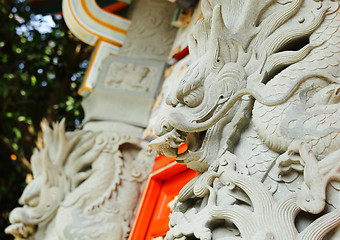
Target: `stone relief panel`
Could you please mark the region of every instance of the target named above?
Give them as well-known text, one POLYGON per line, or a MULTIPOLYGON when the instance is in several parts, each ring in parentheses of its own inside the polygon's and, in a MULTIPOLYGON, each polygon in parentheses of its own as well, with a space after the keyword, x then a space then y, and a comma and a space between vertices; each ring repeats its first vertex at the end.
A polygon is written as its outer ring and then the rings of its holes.
MULTIPOLYGON (((153 155, 141 150, 141 141, 136 137, 121 133, 111 129, 107 123, 102 131, 89 129, 72 132, 65 132, 65 125, 63 121, 54 125, 52 130, 46 125, 43 135, 44 145, 43 149, 36 149, 31 159, 34 178, 25 189, 19 201, 24 206, 15 209, 11 212, 10 219, 11 225, 4 230, 18 239, 54 240, 59 239, 70 240, 91 239, 95 240, 106 239, 115 239, 119 240, 127 238, 134 210, 136 206, 142 184, 150 171, 153 164, 153 155)), ((96 123, 96 129, 100 129, 100 123, 96 123)))
POLYGON ((100 69, 100 74, 96 85, 93 91, 99 91, 114 92, 120 94, 140 96, 153 99, 156 95, 163 79, 163 74, 165 66, 165 63, 159 61, 117 56, 108 56, 104 60, 100 69))
POLYGON ((131 15, 132 22, 129 28, 124 45, 120 48, 119 55, 138 58, 150 59, 162 61, 166 61, 176 35, 177 29, 170 25, 171 21, 176 5, 167 1, 159 0, 137 0, 132 3, 131 9, 132 17, 131 15))
POLYGON ((166 236, 168 240, 201 239, 241 239, 250 240, 261 239, 303 240, 340 239, 340 208, 339 204, 340 158, 340 18, 339 1, 319 1, 305 0, 281 1, 267 0, 263 1, 241 0, 232 5, 229 1, 215 0, 202 0, 203 19, 198 21, 190 36, 189 46, 192 63, 178 78, 166 100, 169 107, 163 111, 154 128, 157 138, 150 143, 150 147, 167 156, 176 156, 176 160, 201 173, 181 190, 170 217, 170 230, 166 236), (177 155, 177 148, 185 141, 188 145, 188 151, 177 155))
POLYGON ((115 62, 110 64, 108 73, 104 81, 104 85, 109 88, 123 89, 128 90, 145 92, 149 92, 152 85, 156 79, 156 73, 157 69, 154 67, 139 65, 131 63, 127 64, 123 63, 115 62))
POLYGON ((91 93, 87 97, 83 99, 82 105, 85 112, 85 122, 101 120, 123 122, 140 127, 146 127, 150 115, 151 109, 163 79, 163 75, 165 67, 165 62, 153 60, 115 56, 108 56, 103 61, 100 67, 99 73, 99 77, 91 93))

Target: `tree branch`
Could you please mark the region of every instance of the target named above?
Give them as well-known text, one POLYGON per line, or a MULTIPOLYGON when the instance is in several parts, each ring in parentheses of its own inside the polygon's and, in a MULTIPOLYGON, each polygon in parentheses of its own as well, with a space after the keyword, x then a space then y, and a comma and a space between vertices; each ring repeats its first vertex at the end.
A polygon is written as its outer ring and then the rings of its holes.
POLYGON ((19 162, 21 162, 26 169, 30 171, 32 171, 31 165, 29 161, 16 150, 13 148, 9 141, 5 136, 1 135, 0 136, 0 142, 3 145, 13 153, 17 156, 19 162))

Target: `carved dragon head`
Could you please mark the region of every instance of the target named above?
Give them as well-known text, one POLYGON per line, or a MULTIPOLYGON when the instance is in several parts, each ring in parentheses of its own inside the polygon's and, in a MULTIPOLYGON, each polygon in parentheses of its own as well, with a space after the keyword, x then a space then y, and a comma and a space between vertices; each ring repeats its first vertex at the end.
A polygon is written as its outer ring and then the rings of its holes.
POLYGON ((64 167, 70 153, 78 141, 82 133, 78 132, 68 137, 65 132, 65 121, 64 119, 59 123, 54 124, 53 130, 46 126, 43 127, 43 133, 44 147, 39 150, 36 148, 31 158, 33 177, 34 179, 28 184, 18 202, 25 206, 16 208, 10 213, 10 222, 13 224, 6 228, 6 233, 11 234, 20 239, 28 239, 35 234, 39 225, 45 224, 54 217, 60 204, 71 189, 71 178, 65 172, 64 167))
POLYGON ((258 101, 266 105, 276 105, 288 99, 290 93, 288 93, 283 98, 268 102, 262 96, 262 91, 268 81, 283 68, 299 61, 308 55, 311 50, 322 43, 313 44, 302 40, 307 39, 319 26, 324 18, 328 8, 321 5, 310 17, 306 16, 303 23, 288 22, 301 8, 304 0, 282 1, 267 0, 263 1, 247 0, 240 1, 236 4, 221 4, 221 0, 204 0, 201 5, 204 18, 198 21, 189 38, 189 47, 192 63, 180 76, 166 100, 171 107, 165 110, 160 117, 153 131, 160 137, 150 143, 150 147, 156 149, 158 153, 176 157, 176 162, 185 163, 189 167, 201 172, 207 169, 211 161, 230 149, 237 140, 238 132, 250 117, 253 97, 258 101), (177 156, 177 148, 185 141, 188 145, 188 150, 184 153, 177 156), (299 48, 293 50, 288 47, 295 41, 300 42, 299 48), (278 8, 270 8, 272 4, 280 5, 278 8))
POLYGON ((43 125, 43 134, 44 148, 35 151, 31 159, 33 174, 33 179, 26 187, 19 201, 24 206, 16 208, 11 212, 10 219, 11 225, 6 228, 6 233, 14 235, 18 239, 79 239, 85 236, 89 239, 122 239, 129 231, 129 225, 133 215, 133 211, 138 199, 141 184, 146 178, 152 166, 154 157, 152 153, 148 154, 141 150, 140 138, 113 131, 115 125, 108 122, 98 122, 86 125, 84 129, 71 132, 65 132, 65 120, 53 125, 53 129, 43 125))

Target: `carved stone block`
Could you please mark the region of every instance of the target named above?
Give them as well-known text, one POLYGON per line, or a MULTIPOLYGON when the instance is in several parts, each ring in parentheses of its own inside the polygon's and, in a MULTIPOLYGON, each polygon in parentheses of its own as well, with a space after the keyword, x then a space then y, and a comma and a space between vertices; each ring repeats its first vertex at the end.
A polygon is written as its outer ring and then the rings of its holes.
POLYGON ((145 127, 148 121, 150 112, 156 95, 162 81, 165 63, 152 60, 138 59, 114 56, 109 56, 104 61, 100 70, 99 78, 92 92, 88 96, 83 99, 83 105, 85 112, 85 122, 92 120, 106 120, 117 121, 126 123, 141 127, 145 127))
POLYGON ((171 21, 176 5, 167 1, 161 0, 134 0, 130 10, 132 22, 128 30, 124 44, 119 51, 119 55, 137 58, 152 59, 152 60, 167 61, 168 56, 177 32, 176 28, 171 26, 171 21))

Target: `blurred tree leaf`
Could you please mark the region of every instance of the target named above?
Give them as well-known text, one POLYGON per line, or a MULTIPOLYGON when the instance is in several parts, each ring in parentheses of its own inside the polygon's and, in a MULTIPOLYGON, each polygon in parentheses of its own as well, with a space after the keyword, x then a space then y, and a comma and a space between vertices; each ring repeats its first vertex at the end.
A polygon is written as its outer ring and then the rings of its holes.
MULTIPOLYGON (((80 104, 80 98, 76 93, 82 80, 92 48, 78 41, 69 31, 60 15, 48 16, 37 15, 30 11, 30 3, 25 0, 0 0, 0 109, 0 202, 2 218, 0 223, 2 228, 8 226, 8 214, 17 204, 18 199, 23 190, 26 174, 30 172, 29 160, 40 130, 40 122, 45 117, 49 123, 66 118, 67 129, 71 130, 81 123, 83 116, 83 111, 80 104), (17 159, 12 161, 11 157, 17 159)), ((14 239, 10 236, 4 235, 3 231, 0 231, 0 239, 14 239)))

